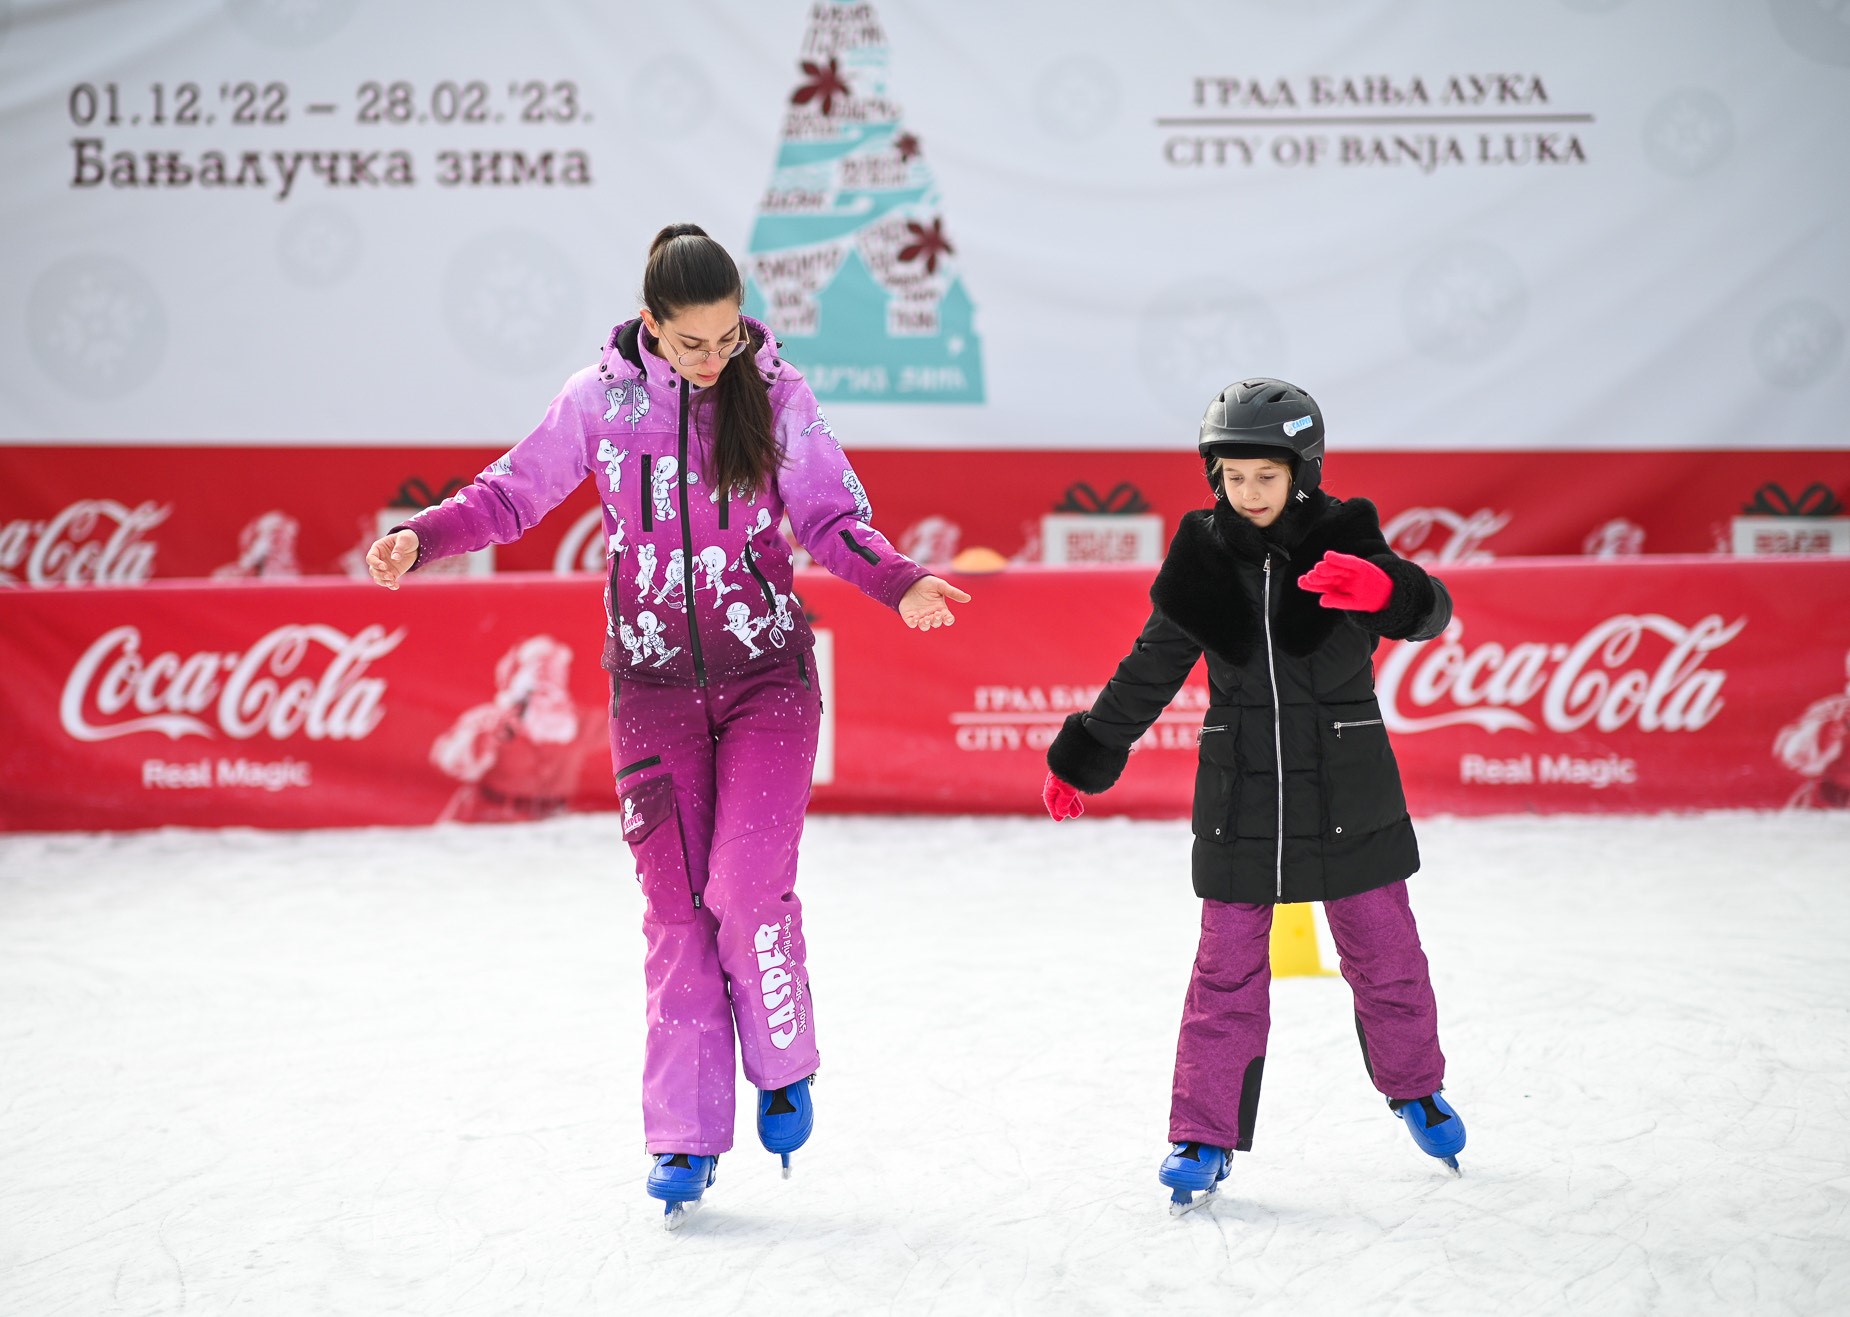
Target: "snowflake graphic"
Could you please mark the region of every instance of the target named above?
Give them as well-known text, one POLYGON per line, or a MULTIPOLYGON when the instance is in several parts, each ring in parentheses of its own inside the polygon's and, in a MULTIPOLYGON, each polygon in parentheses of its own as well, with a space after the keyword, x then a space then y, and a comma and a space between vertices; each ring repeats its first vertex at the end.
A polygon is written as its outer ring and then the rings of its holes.
POLYGON ((332 286, 353 271, 358 262, 362 243, 360 226, 348 215, 334 206, 314 206, 300 212, 286 225, 278 241, 277 262, 292 281, 306 288, 332 286))
POLYGON ((898 261, 907 262, 923 259, 927 274, 936 274, 939 255, 954 255, 955 251, 942 231, 942 218, 934 218, 928 227, 910 221, 905 225, 913 240, 900 249, 897 255, 898 261))
POLYGON ((1733 120, 1727 106, 1718 95, 1704 90, 1689 88, 1679 90, 1658 104, 1646 119, 1643 135, 1645 151, 1652 164, 1663 172, 1680 177, 1693 177, 1710 169, 1725 159, 1733 146, 1733 120))
POLYGON ((96 397, 120 396, 152 378, 164 353, 167 338, 165 314, 157 291, 139 269, 115 257, 81 254, 54 265, 38 278, 28 298, 27 319, 33 350, 48 375, 73 392, 96 397))
POLYGON ((444 309, 450 330, 476 363, 505 374, 518 374, 550 365, 566 354, 580 319, 583 279, 571 260, 538 234, 515 230, 485 235, 462 248, 452 260, 445 278, 444 309))
POLYGON ((358 0, 228 0, 227 8, 232 17, 248 34, 269 45, 280 47, 301 47, 317 43, 346 25, 358 0))
POLYGON ((819 99, 821 112, 825 118, 833 115, 835 97, 849 97, 851 90, 841 74, 837 58, 831 56, 826 66, 807 60, 801 62, 801 69, 809 80, 798 87, 791 97, 791 104, 802 106, 819 99))

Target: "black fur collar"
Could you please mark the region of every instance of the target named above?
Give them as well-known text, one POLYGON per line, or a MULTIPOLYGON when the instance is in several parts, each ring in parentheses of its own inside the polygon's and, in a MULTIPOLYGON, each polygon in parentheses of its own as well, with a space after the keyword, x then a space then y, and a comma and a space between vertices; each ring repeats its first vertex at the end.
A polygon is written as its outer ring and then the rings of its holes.
POLYGON ((1213 509, 1185 513, 1151 590, 1152 603, 1202 647, 1237 666, 1251 658, 1264 641, 1261 615, 1262 565, 1269 554, 1272 561, 1272 590, 1279 595, 1279 610, 1272 634, 1284 652, 1301 658, 1314 650, 1341 624, 1346 613, 1321 607, 1320 596, 1299 586, 1296 579, 1331 549, 1367 558, 1389 554, 1375 507, 1366 499, 1338 500, 1318 489, 1307 503, 1289 508, 1276 527, 1263 532, 1238 516, 1221 498, 1213 509))
POLYGON ((612 332, 611 342, 608 346, 615 348, 625 360, 640 369, 645 367, 642 352, 641 338, 642 322, 639 318, 619 324, 612 332))

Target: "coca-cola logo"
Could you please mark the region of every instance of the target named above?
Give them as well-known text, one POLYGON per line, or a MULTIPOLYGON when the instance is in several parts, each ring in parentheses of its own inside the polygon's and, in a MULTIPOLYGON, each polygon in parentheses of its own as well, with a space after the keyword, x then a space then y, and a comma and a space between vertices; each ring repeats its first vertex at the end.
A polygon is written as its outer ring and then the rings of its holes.
POLYGON ((15 520, 0 527, 0 585, 132 585, 144 583, 152 576, 156 546, 141 539, 142 534, 166 520, 172 508, 149 501, 132 508, 106 498, 76 501, 48 520, 15 520))
POLYGON ((407 632, 370 624, 352 636, 322 623, 276 627, 242 652, 203 651, 184 657, 173 650, 144 656, 139 628, 121 625, 101 635, 77 661, 65 683, 60 704, 60 721, 67 734, 78 741, 98 741, 141 732, 160 733, 174 739, 193 735, 244 740, 263 735, 280 741, 300 734, 312 740, 359 740, 370 734, 384 717, 385 680, 365 675, 368 664, 395 649, 407 632), (322 650, 328 657, 318 676, 309 671, 309 658, 322 650))
POLYGON ((1466 516, 1444 507, 1416 507, 1403 510, 1383 527, 1383 533, 1390 547, 1402 556, 1421 563, 1450 563, 1491 561, 1495 556, 1481 547, 1509 523, 1512 515, 1483 508, 1466 516))
POLYGON ((1537 731, 1537 720, 1551 732, 1568 733, 1592 723, 1600 732, 1612 732, 1632 723, 1645 732, 1696 731, 1720 713, 1726 671, 1703 668, 1704 660, 1744 630, 1745 616, 1728 625, 1714 613, 1688 626, 1662 614, 1619 614, 1599 623, 1574 643, 1464 644, 1462 623, 1454 621, 1438 639, 1423 645, 1397 644, 1385 654, 1377 674, 1377 690, 1388 730, 1409 733, 1468 724, 1489 731, 1537 731), (1657 658, 1648 657, 1648 639, 1665 642, 1657 658))

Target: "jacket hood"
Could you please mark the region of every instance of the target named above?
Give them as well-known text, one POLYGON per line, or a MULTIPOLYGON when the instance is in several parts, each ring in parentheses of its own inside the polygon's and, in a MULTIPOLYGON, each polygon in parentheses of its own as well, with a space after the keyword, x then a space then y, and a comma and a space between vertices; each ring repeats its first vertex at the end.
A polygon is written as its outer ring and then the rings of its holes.
MULTIPOLYGON (((648 345, 653 341, 638 316, 613 327, 598 363, 598 378, 608 384, 620 378, 641 379, 660 387, 674 389, 682 378, 674 362, 656 354, 648 345)), ((800 376, 798 371, 781 357, 781 347, 766 324, 750 316, 741 315, 741 320, 758 345, 750 356, 766 384, 800 376)))

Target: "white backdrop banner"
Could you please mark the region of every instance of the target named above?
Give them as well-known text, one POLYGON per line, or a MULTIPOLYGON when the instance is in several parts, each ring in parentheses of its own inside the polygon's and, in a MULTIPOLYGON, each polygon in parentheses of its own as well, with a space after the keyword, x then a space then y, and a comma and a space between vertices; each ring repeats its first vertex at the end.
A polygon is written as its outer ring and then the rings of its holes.
POLYGON ((1244 374, 1279 374, 1318 395, 1338 445, 1482 449, 1844 447, 1850 410, 1850 0, 1036 0, 1032 3, 359 0, 0 1, 0 440, 15 442, 498 443, 526 433, 558 386, 636 306, 648 238, 667 221, 698 221, 740 258, 750 310, 772 321, 853 447, 1132 448, 1185 445, 1212 393, 1244 374))

